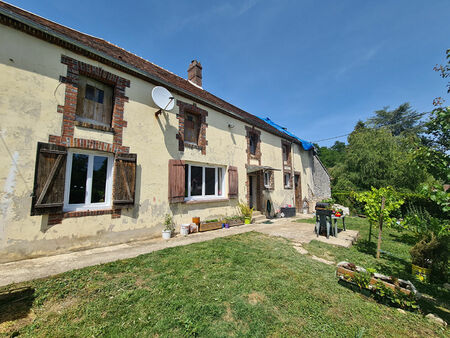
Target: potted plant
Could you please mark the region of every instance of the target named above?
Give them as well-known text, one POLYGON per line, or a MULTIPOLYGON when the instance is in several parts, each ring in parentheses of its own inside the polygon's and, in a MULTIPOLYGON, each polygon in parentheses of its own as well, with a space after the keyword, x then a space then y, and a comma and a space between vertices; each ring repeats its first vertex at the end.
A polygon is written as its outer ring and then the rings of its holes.
POLYGON ((239 213, 241 217, 241 218, 244 222, 244 224, 250 224, 252 220, 253 208, 249 208, 251 207, 247 204, 242 202, 239 202, 238 205, 239 213))
POLYGON ((170 214, 166 214, 165 217, 164 224, 164 228, 162 231, 162 238, 167 240, 171 238, 174 230, 174 225, 172 216, 170 214))

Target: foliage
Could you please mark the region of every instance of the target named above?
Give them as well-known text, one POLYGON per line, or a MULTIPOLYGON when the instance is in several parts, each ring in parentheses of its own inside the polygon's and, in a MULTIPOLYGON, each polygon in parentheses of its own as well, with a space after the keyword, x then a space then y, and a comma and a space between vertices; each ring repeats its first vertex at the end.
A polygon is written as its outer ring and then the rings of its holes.
POLYGON ((387 187, 385 188, 379 188, 381 189, 372 188, 371 191, 359 193, 356 195, 356 199, 360 202, 365 203, 364 207, 365 213, 370 223, 374 224, 378 223, 381 216, 383 220, 383 225, 392 226, 396 225, 397 220, 393 217, 392 218, 393 213, 397 211, 404 202, 402 198, 398 194, 392 187, 387 187), (385 202, 384 208, 385 209, 381 210, 381 203, 384 196, 385 202))
POLYGON ((330 168, 334 167, 337 163, 341 161, 342 158, 345 154, 346 147, 345 143, 340 141, 336 141, 333 146, 329 147, 324 147, 314 146, 320 159, 326 168, 330 168))
POLYGON ((369 288, 370 283, 372 276, 370 272, 366 271, 362 271, 358 272, 355 272, 353 278, 352 276, 352 281, 357 284, 360 288, 360 289, 365 288, 369 288))
POLYGON ((450 223, 448 219, 442 219, 435 217, 431 216, 429 212, 425 209, 412 205, 410 205, 403 221, 401 224, 404 228, 409 230, 413 232, 418 241, 426 237, 430 237, 432 234, 437 237, 448 236, 450 231, 450 223))
POLYGON ((427 123, 425 124, 426 130, 422 138, 422 143, 417 144, 414 154, 414 160, 417 168, 424 168, 438 180, 442 183, 450 182, 450 107, 438 107, 431 112, 427 123))
POLYGON ((165 216, 164 225, 164 230, 167 231, 173 231, 175 230, 174 221, 173 223, 173 218, 170 214, 166 214, 165 216))
POLYGON ((403 309, 417 309, 418 307, 415 296, 412 292, 408 295, 402 292, 397 288, 394 290, 390 288, 381 282, 377 282, 374 287, 374 291, 375 299, 383 303, 387 303, 389 305, 399 307, 403 309))
POLYGON ((253 210, 253 208, 250 208, 250 207, 247 203, 243 202, 239 202, 237 206, 239 214, 240 214, 242 220, 244 221, 246 217, 247 218, 252 218, 253 210))
POLYGON ((410 251, 412 263, 421 267, 427 268, 431 268, 432 272, 430 279, 434 281, 447 281, 448 269, 449 245, 450 237, 446 236, 438 237, 433 234, 429 236, 425 237, 414 245, 414 246, 410 251))
MULTIPOLYGON (((445 79, 446 78, 450 77, 450 49, 447 49, 446 53, 447 63, 446 65, 436 65, 434 68, 435 71, 439 72, 441 77, 445 79)), ((450 93, 450 80, 447 84, 447 92, 450 93)))
POLYGON ((414 159, 413 150, 417 141, 414 136, 393 136, 391 132, 385 128, 375 129, 361 128, 357 131, 354 131, 348 138, 349 143, 346 151, 346 155, 340 163, 330 170, 333 181, 333 190, 338 191, 361 191, 368 190, 372 187, 378 188, 390 185, 398 190, 409 191, 414 191, 428 178, 424 168, 418 168, 414 163, 414 159))
POLYGON ((333 199, 337 205, 338 204, 348 207, 350 209, 350 213, 353 214, 357 215, 359 214, 363 214, 364 210, 364 203, 359 202, 356 198, 356 194, 354 191, 346 192, 332 192, 333 199))
POLYGON ((374 129, 385 128, 391 131, 392 135, 398 136, 404 133, 411 133, 417 135, 421 133, 423 129, 423 124, 421 119, 424 114, 414 111, 411 107, 409 103, 402 103, 400 106, 393 110, 388 110, 389 106, 374 112, 375 115, 367 120, 367 126, 374 129))

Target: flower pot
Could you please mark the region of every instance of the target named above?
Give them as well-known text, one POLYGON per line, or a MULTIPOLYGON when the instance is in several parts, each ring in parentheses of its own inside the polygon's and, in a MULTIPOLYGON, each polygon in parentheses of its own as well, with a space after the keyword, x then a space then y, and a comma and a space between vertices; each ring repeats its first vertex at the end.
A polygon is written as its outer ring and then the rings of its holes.
POLYGON ((228 223, 224 223, 226 224, 224 225, 226 229, 230 229, 228 228, 230 227, 228 223))
POLYGON ((431 269, 422 267, 412 264, 412 273, 416 278, 422 282, 427 282, 429 279, 431 273, 431 269))
POLYGON ((251 222, 251 218, 250 217, 246 217, 244 221, 244 224, 250 224, 251 222))
POLYGON ((166 240, 170 239, 172 235, 172 231, 170 230, 163 230, 162 233, 162 238, 166 240))
POLYGON ((180 234, 183 236, 187 236, 189 233, 190 224, 182 224, 180 227, 180 234))

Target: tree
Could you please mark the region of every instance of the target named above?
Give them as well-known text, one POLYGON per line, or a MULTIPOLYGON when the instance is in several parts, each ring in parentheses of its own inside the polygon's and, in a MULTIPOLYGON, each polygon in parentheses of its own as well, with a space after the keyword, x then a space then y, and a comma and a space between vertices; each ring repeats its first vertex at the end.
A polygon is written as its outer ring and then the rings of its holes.
POLYGON ((336 141, 334 145, 329 148, 327 147, 316 147, 318 155, 323 164, 329 169, 335 166, 338 162, 342 161, 346 147, 345 143, 344 142, 336 141))
POLYGON ((396 224, 396 219, 392 217, 392 214, 399 209, 404 202, 404 200, 400 198, 392 187, 388 187, 379 189, 373 188, 369 191, 356 194, 356 199, 360 202, 365 203, 364 207, 365 213, 368 218, 370 225, 369 242, 370 240, 372 225, 379 224, 378 241, 376 259, 380 258, 382 231, 383 225, 390 227, 396 224))
POLYGON ((423 129, 423 123, 420 121, 424 114, 414 111, 411 107, 409 103, 404 103, 394 110, 389 110, 388 106, 374 112, 375 116, 368 119, 367 122, 368 127, 377 129, 380 128, 388 128, 394 136, 398 136, 406 132, 418 135, 423 129))
POLYGON ((391 132, 385 128, 375 129, 361 127, 351 133, 348 139, 348 145, 341 163, 335 166, 331 171, 333 187, 334 191, 346 191, 353 190, 360 191, 369 190, 373 187, 378 188, 390 186, 400 190, 415 191, 426 179, 426 171, 414 165, 413 158, 414 160, 413 152, 415 144, 414 137, 409 135, 393 136, 391 132))

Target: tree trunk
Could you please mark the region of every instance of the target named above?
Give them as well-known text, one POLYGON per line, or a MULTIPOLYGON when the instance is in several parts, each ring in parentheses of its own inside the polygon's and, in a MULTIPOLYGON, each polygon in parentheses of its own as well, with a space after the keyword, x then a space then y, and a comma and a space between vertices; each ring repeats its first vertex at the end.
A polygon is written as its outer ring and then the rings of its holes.
POLYGON ((376 258, 378 259, 380 258, 381 242, 382 234, 383 216, 383 212, 385 205, 385 198, 383 195, 382 200, 382 201, 380 213, 379 226, 378 241, 376 258))

